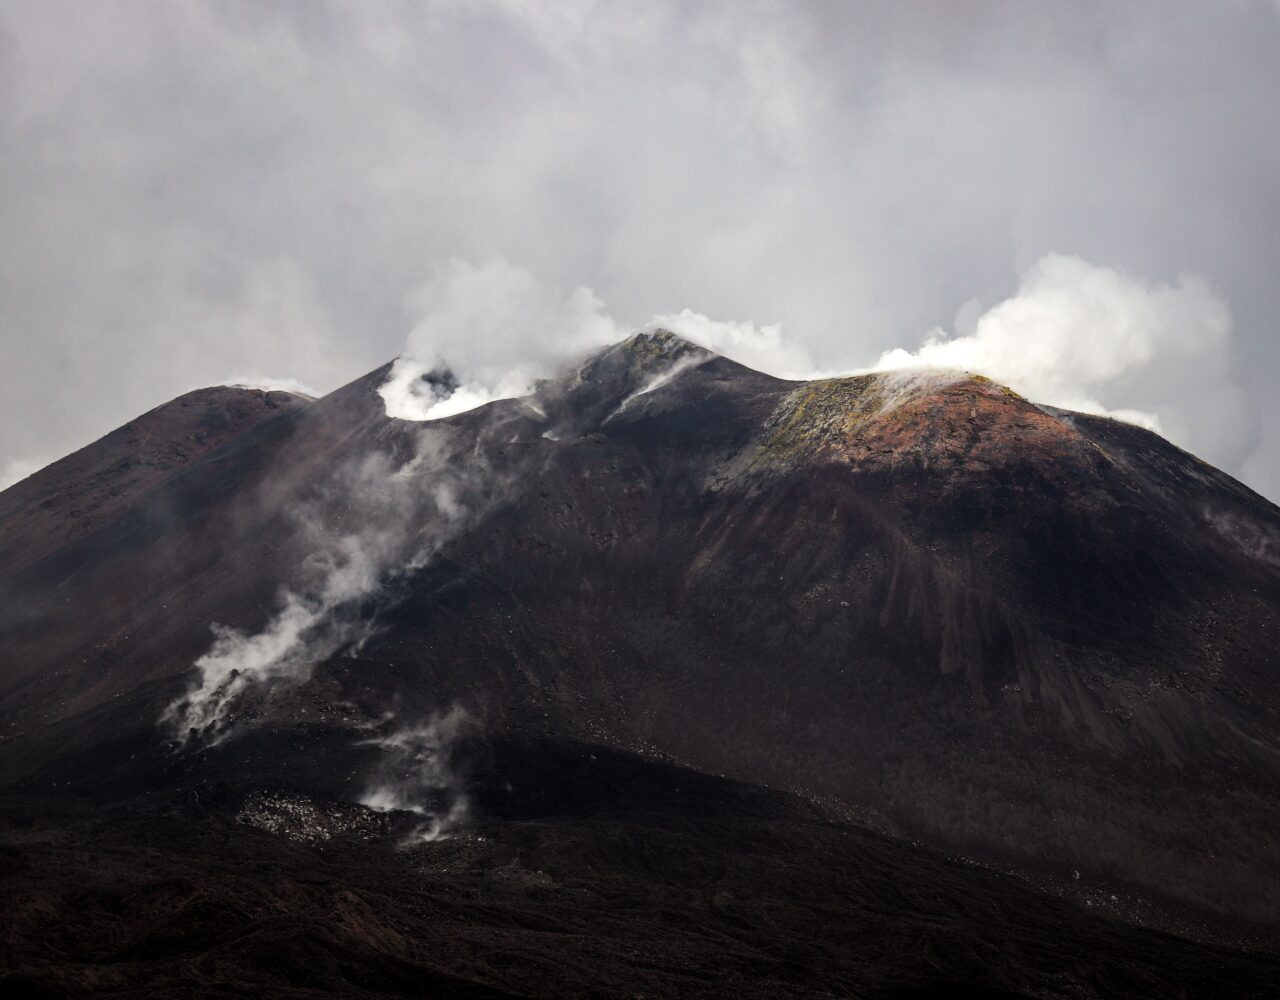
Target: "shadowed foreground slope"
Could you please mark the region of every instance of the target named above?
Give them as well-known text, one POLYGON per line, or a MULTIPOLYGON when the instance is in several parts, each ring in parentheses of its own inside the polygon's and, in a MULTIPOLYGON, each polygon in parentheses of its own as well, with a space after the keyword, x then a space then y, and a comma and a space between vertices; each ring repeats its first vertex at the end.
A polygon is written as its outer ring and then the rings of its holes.
POLYGON ((313 812, 281 794, 233 817, 215 790, 189 794, 180 806, 114 813, 105 825, 69 803, 54 818, 18 821, 8 805, 5 832, 5 990, 52 996, 115 990, 134 996, 211 995, 471 996, 1018 997, 1264 997, 1280 975, 1280 959, 1250 957, 1126 927, 997 875, 845 825, 801 800, 600 748, 521 744, 500 746, 491 764, 501 786, 478 779, 480 811, 474 826, 449 840, 397 850, 393 826, 353 825, 337 803, 313 812))

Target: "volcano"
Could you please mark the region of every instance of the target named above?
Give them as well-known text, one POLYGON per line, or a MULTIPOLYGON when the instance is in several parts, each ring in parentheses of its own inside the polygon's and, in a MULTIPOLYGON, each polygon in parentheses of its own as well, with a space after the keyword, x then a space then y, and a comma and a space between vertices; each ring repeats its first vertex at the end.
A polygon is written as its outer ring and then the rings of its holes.
MULTIPOLYGON (((389 365, 321 398, 225 387, 184 395, 0 493, 0 791, 5 987, 41 994, 447 996, 1269 996, 1280 977, 1280 508, 1153 433, 1113 420, 1041 406, 984 377, 961 372, 891 372, 799 383, 766 376, 660 330, 607 348, 525 395, 426 423, 389 418, 380 393, 389 365)), ((431 392, 457 387, 449 373, 432 373, 431 392)))

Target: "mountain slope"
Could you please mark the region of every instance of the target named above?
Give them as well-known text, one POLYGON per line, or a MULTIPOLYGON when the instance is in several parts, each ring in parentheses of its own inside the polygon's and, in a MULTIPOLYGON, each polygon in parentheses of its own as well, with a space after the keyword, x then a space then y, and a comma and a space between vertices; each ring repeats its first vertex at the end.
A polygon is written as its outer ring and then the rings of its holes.
MULTIPOLYGON (((519 399, 423 425, 388 419, 376 390, 387 370, 243 430, 90 525, 0 573, 0 778, 25 801, 69 794, 109 803, 218 786, 229 803, 271 789, 346 804, 394 788, 396 803, 437 817, 461 797, 495 740, 604 745, 748 782, 803 790, 843 816, 993 865, 1030 872, 1036 883, 1126 917, 1212 936, 1265 940, 1279 924, 1280 709, 1273 637, 1280 628, 1279 510, 1232 480, 1141 429, 1040 407, 982 378, 960 374, 876 375, 801 384, 772 379, 662 333, 633 337, 519 399), (441 769, 434 734, 452 705, 471 720, 462 767, 441 769), (430 781, 404 779, 427 759, 430 781)), ((74 494, 77 473, 46 471, 47 488, 74 494)))
POLYGON ((11 571, 83 536, 108 521, 189 464, 210 453, 263 420, 307 404, 308 398, 286 392, 222 386, 190 392, 158 407, 85 448, 37 472, 0 493, 0 521, 4 526, 0 559, 11 571))
POLYGON ((140 996, 321 996, 576 997, 625 996, 859 997, 928 1000, 962 997, 1268 997, 1280 971, 1280 960, 1134 929, 1092 914, 1106 896, 1079 908, 1004 877, 831 820, 808 802, 598 747, 498 743, 491 766, 501 783, 476 776, 484 818, 449 840, 403 849, 364 826, 316 823, 299 799, 278 795, 253 801, 233 820, 210 790, 178 807, 110 809, 95 823, 65 803, 55 825, 45 819, 12 831, 13 802, 0 815, 7 869, 1 874, 0 981, 10 995, 77 995, 94 990, 140 996))

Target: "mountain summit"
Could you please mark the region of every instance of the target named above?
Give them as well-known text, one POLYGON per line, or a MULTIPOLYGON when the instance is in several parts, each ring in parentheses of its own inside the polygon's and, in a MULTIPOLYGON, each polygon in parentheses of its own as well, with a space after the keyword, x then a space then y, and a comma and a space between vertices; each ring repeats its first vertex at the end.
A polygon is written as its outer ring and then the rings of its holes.
MULTIPOLYGON (((837 864, 831 829, 927 854, 927 877, 1018 909, 990 874, 942 874, 941 854, 1020 876, 1020 892, 1053 899, 1055 927, 1097 913, 1217 940, 1260 941, 1280 926, 1280 685, 1280 509, 1146 429, 1038 405, 983 377, 959 372, 893 372, 796 383, 761 374, 660 330, 605 349, 523 396, 426 423, 388 418, 379 392, 387 366, 319 399, 225 388, 178 399, 0 494, 0 781, 24 809, 55 815, 78 808, 220 818, 307 844, 347 836, 417 838, 466 868, 477 830, 518 855, 512 831, 540 817, 596 817, 585 851, 657 816, 688 838, 652 866, 694 864, 716 824, 768 852, 761 816, 777 826, 774 844, 837 864)), ((862 863, 908 884, 913 863, 868 846, 862 863)), ((409 963, 391 928, 369 915, 373 951, 409 963)), ((738 888, 707 891, 707 905, 743 912, 738 888)), ((1190 951, 1169 968, 1218 968, 1190 951)), ((364 921, 358 892, 348 920, 364 921)))

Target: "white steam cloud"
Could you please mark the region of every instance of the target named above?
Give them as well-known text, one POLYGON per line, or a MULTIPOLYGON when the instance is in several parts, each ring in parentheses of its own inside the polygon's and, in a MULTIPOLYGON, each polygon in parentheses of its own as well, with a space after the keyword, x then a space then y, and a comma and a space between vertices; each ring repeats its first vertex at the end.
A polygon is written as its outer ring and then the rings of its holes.
POLYGON ((479 266, 454 259, 431 279, 411 291, 406 304, 419 317, 386 382, 379 389, 389 416, 409 420, 432 420, 461 412, 494 400, 527 394, 537 378, 544 378, 569 361, 621 338, 618 326, 603 311, 603 304, 590 289, 579 287, 565 294, 542 283, 528 271, 499 260, 479 266), (457 380, 424 379, 447 370, 457 380))
MULTIPOLYGON (((848 357, 818 372, 806 346, 786 334, 780 324, 716 320, 690 309, 653 317, 642 329, 668 329, 702 347, 782 378, 811 379, 852 371, 970 371, 987 375, 1039 403, 1112 417, 1155 429, 1177 443, 1224 465, 1250 451, 1249 420, 1232 367, 1232 317, 1226 304, 1201 277, 1186 274, 1172 284, 1152 283, 1069 255, 1049 254, 1025 271, 1015 294, 985 311, 972 301, 958 312, 954 335, 934 328, 917 350, 888 350, 868 369, 862 358, 848 357)), ((620 340, 628 327, 614 320, 591 289, 580 287, 567 294, 545 284, 527 270, 501 261, 480 265, 454 260, 407 298, 418 319, 381 392, 390 417, 431 421, 496 399, 526 394, 539 378, 551 376, 587 352, 620 340)))
MULTIPOLYGON (((527 270, 498 260, 480 266, 455 259, 431 279, 413 290, 406 301, 417 318, 403 351, 380 390, 389 416, 409 420, 432 420, 456 414, 494 400, 528 394, 538 379, 548 377, 590 352, 618 342, 627 328, 605 312, 603 303, 592 290, 581 286, 566 293, 545 284, 527 270)), ((717 320, 685 308, 677 314, 654 316, 643 329, 667 329, 707 349, 763 371, 791 378, 812 377, 812 360, 803 346, 784 337, 781 326, 717 320)))
POLYGON ((448 460, 445 440, 436 432, 423 431, 414 457, 398 466, 380 452, 337 474, 331 488, 345 514, 354 504, 360 509, 359 528, 344 531, 333 523, 323 496, 299 509, 298 519, 309 554, 302 565, 301 580, 281 592, 278 610, 261 630, 249 632, 214 623, 214 645, 194 663, 200 675, 188 692, 169 706, 162 720, 184 741, 194 738, 215 744, 228 735, 236 721, 236 704, 250 689, 297 684, 309 679, 316 664, 369 637, 371 614, 366 604, 395 577, 422 567, 457 529, 469 511, 461 496, 473 473, 448 460))
POLYGON ((1153 285, 1075 257, 1055 254, 1043 257, 1024 274, 1017 293, 972 320, 973 306, 961 311, 954 337, 934 329, 917 351, 889 350, 870 369, 877 371, 930 368, 976 371, 1007 385, 1036 402, 1125 420, 1159 431, 1179 443, 1213 453, 1228 443, 1221 438, 1242 431, 1246 423, 1241 398, 1228 364, 1232 321, 1227 305, 1197 276, 1184 276, 1175 284, 1153 285))

